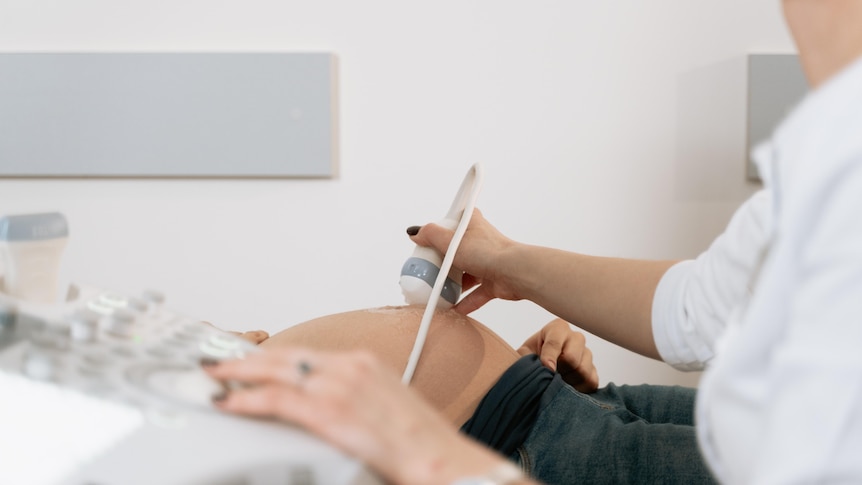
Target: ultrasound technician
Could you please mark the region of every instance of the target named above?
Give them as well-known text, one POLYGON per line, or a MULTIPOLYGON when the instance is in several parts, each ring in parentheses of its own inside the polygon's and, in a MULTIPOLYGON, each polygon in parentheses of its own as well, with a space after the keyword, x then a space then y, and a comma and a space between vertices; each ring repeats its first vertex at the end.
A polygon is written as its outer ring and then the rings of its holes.
MULTIPOLYGON (((785 15, 813 91, 777 129, 771 141, 755 152, 765 189, 739 208, 725 232, 695 261, 663 262, 600 258, 521 244, 506 238, 476 213, 454 261, 477 286, 456 308, 466 314, 494 298, 531 300, 561 317, 625 347, 683 369, 706 369, 697 400, 698 438, 702 452, 716 477, 725 483, 862 483, 862 355, 857 351, 862 338, 862 188, 862 3, 858 0, 782 0, 785 15)), ((295 349, 265 354, 235 367, 231 376, 271 382, 253 399, 232 401, 234 411, 275 415, 299 423, 363 459, 396 483, 451 483, 460 478, 491 473, 504 461, 459 434, 374 359, 362 355, 295 349), (364 383, 348 395, 341 379, 364 383), (340 379, 326 368, 342 368, 340 379)), ((434 224, 411 229, 415 242, 444 250, 452 233, 434 224)))
MULTIPOLYGON (((676 262, 635 261, 597 258, 519 244, 505 238, 478 216, 456 254, 455 265, 472 275, 481 285, 458 305, 466 314, 493 298, 530 299, 556 314, 618 344, 683 369, 706 369, 697 403, 700 445, 718 479, 730 483, 862 482, 862 378, 862 315, 862 138, 862 2, 855 0, 784 0, 785 15, 798 46, 803 67, 813 91, 776 131, 772 140, 754 153, 766 186, 739 209, 726 231, 696 261, 676 262)), ((416 242, 444 248, 449 232, 430 224, 413 237, 416 242)))

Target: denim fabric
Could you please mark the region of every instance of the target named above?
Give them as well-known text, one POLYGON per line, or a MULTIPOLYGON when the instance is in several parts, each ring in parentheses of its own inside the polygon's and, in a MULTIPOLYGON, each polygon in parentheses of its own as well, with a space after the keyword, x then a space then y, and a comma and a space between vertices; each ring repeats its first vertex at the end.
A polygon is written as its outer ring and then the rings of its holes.
POLYGON ((482 400, 471 418, 461 428, 462 432, 505 455, 510 455, 523 443, 532 430, 540 411, 548 406, 564 383, 560 375, 552 372, 541 364, 537 355, 533 354, 521 357, 518 361, 505 371, 498 381, 482 400))
POLYGON ((510 458, 518 463, 534 478, 551 485, 580 483, 591 484, 605 483, 670 484, 698 484, 715 482, 699 452, 693 422, 695 389, 670 386, 618 386, 611 384, 591 394, 583 394, 565 384, 541 411, 528 437, 510 458))

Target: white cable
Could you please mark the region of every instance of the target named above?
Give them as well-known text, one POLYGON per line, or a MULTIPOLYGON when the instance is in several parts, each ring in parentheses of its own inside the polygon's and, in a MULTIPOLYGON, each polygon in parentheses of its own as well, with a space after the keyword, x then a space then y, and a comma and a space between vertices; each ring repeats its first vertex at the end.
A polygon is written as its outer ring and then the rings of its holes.
POLYGON ((451 269, 456 251, 468 227, 481 187, 483 175, 481 165, 476 163, 471 168, 463 182, 447 217, 457 218, 457 212, 461 212, 459 224, 456 228, 441 264, 440 270, 435 281, 420 324, 415 342, 402 377, 402 382, 406 385, 410 383, 419 360, 435 310, 446 280, 451 269))

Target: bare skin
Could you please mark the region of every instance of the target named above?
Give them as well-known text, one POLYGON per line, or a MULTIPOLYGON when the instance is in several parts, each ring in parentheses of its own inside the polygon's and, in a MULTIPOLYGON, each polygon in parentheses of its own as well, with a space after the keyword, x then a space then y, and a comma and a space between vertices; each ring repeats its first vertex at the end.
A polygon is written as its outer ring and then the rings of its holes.
POLYGON ((810 84, 815 89, 862 55, 862 29, 859 24, 862 19, 862 3, 857 0, 783 0, 783 6, 786 20, 796 42, 803 68, 810 84))
MULTIPOLYGON (((483 397, 499 378, 520 356, 516 351, 496 334, 477 321, 453 311, 435 313, 411 386, 449 421, 459 427, 470 418, 483 397)), ((326 316, 287 328, 263 341, 260 346, 267 348, 297 346, 327 351, 366 350, 374 354, 382 364, 401 374, 406 366, 424 309, 419 306, 403 306, 354 311, 326 316)))
MULTIPOLYGON (((465 289, 476 287, 454 307, 460 313, 467 315, 494 298, 533 301, 557 316, 605 339, 648 357, 660 359, 652 334, 651 320, 652 302, 656 287, 662 276, 677 261, 656 261, 598 257, 521 243, 507 238, 485 219, 479 210, 475 208, 471 221, 454 259, 454 265, 465 272, 463 279, 465 289)), ((416 244, 433 247, 444 253, 454 232, 432 222, 422 227, 409 228, 408 233, 416 244)))
POLYGON ((574 331, 569 323, 561 319, 554 319, 525 341, 518 351, 519 355, 537 354, 544 366, 555 372, 559 373, 564 381, 579 391, 589 393, 596 391, 599 385, 599 379, 591 351, 586 345, 586 340, 584 334, 574 331))

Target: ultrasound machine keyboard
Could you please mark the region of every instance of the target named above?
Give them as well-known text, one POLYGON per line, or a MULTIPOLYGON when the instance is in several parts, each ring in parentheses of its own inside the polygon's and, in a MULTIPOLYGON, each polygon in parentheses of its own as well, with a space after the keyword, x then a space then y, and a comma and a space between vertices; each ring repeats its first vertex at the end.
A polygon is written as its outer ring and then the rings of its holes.
POLYGON ((86 286, 73 286, 64 304, 40 305, 18 301, 0 294, 0 457, 0 483, 92 485, 254 485, 373 484, 380 483, 362 465, 299 429, 279 423, 224 414, 212 406, 210 397, 225 387, 207 376, 199 367, 200 358, 235 359, 259 350, 254 344, 200 321, 165 309, 160 294, 151 291, 135 298, 86 286))

